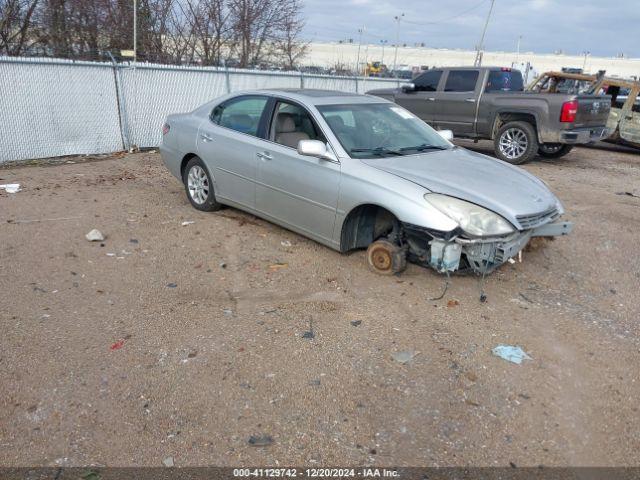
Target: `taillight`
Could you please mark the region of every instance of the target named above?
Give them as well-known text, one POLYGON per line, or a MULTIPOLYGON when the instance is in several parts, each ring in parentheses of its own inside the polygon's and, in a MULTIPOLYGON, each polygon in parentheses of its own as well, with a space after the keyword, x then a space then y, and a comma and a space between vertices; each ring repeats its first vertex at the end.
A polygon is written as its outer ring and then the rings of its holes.
POLYGON ((168 123, 164 123, 163 127, 162 128, 162 134, 165 135, 170 132, 170 125, 168 123))
POLYGON ((572 101, 564 102, 562 106, 560 118, 560 122, 566 122, 571 123, 575 121, 576 116, 578 108, 578 102, 575 100, 572 101))

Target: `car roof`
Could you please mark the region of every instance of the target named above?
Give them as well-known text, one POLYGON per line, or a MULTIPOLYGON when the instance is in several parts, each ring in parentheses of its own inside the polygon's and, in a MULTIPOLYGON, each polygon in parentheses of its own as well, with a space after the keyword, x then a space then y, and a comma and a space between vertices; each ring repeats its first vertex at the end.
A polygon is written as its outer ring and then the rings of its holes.
MULTIPOLYGON (((269 89, 254 91, 250 93, 264 94, 272 96, 280 96, 299 101, 306 104, 319 105, 349 104, 358 103, 388 103, 388 101, 379 97, 349 92, 317 89, 288 89, 269 89)), ((242 94, 246 94, 250 92, 242 92, 242 94)))

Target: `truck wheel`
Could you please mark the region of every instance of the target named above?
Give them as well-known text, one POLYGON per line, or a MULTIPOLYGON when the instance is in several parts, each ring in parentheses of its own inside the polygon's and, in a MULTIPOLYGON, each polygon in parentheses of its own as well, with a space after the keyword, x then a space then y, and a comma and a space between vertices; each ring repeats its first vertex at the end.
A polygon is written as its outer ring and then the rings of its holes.
POLYGON ((522 121, 514 121, 507 123, 500 128, 494 140, 494 147, 496 155, 502 160, 512 164, 522 164, 534 158, 538 152, 538 145, 536 132, 534 128, 530 123, 522 121))
POLYGON ((207 168, 203 161, 198 157, 193 157, 187 164, 184 170, 183 179, 186 193, 189 200, 193 207, 202 211, 217 211, 223 206, 216 201, 212 180, 207 168))
POLYGON ((539 144, 539 148, 538 152, 540 156, 547 158, 559 158, 569 153, 572 149, 573 145, 554 143, 543 143, 539 144))
POLYGON ((367 250, 367 263, 369 267, 373 272, 384 275, 390 275, 403 271, 406 267, 406 254, 401 248, 386 240, 379 240, 370 244, 367 250))

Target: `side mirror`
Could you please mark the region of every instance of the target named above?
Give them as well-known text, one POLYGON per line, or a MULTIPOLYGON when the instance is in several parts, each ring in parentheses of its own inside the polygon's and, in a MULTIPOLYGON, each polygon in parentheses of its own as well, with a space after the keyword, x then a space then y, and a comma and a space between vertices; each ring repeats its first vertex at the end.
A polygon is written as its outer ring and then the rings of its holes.
POLYGON ((297 147, 297 152, 301 155, 315 157, 320 159, 327 160, 333 162, 337 162, 337 160, 333 153, 328 149, 326 144, 318 140, 300 140, 297 147))
POLYGON ((437 133, 443 138, 448 141, 452 141, 454 137, 453 131, 451 130, 438 130, 437 133))
POLYGON ((408 84, 403 84, 401 87, 402 92, 405 93, 411 93, 416 91, 416 88, 414 83, 406 83, 408 84))

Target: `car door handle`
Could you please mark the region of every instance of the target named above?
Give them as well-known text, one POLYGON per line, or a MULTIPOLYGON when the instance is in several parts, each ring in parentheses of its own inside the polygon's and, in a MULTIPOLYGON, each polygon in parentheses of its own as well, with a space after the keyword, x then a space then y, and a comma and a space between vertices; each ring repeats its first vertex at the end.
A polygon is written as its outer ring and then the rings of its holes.
POLYGON ((201 139, 206 142, 212 141, 213 140, 212 137, 206 134, 200 134, 201 139))
POLYGON ((476 101, 475 98, 469 98, 465 99, 465 102, 474 102, 476 101))
POLYGON ((266 152, 258 152, 257 154, 258 158, 260 158, 264 160, 272 160, 272 157, 270 153, 266 152))

